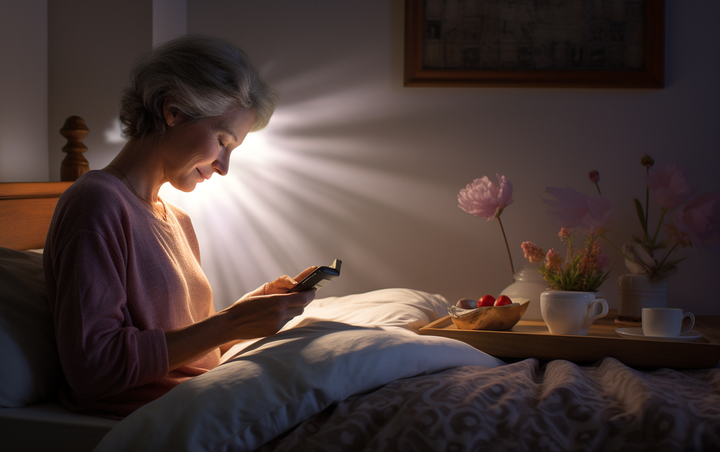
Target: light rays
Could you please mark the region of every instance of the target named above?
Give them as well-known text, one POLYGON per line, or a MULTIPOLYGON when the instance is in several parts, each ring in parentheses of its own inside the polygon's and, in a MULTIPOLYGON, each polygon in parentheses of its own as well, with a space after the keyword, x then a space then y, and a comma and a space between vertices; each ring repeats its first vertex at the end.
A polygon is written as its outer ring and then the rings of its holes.
POLYGON ((347 293, 352 290, 393 286, 407 280, 407 271, 392 264, 402 242, 417 235, 416 231, 400 231, 398 224, 423 223, 437 229, 447 229, 449 225, 426 205, 452 203, 456 194, 430 179, 420 177, 411 170, 412 160, 394 169, 385 163, 398 157, 387 152, 388 144, 382 132, 398 113, 377 110, 387 92, 385 85, 366 81, 347 85, 347 78, 356 73, 353 60, 349 59, 311 74, 290 78, 278 85, 280 92, 294 93, 296 97, 284 98, 268 128, 248 135, 243 144, 233 152, 228 177, 215 176, 199 185, 192 193, 181 193, 164 186, 160 195, 187 210, 191 217, 200 241, 204 269, 213 287, 216 307, 220 309, 232 303, 246 292, 282 274, 294 275, 311 265, 328 265, 335 258, 344 259, 343 276, 323 291, 325 296, 347 293))

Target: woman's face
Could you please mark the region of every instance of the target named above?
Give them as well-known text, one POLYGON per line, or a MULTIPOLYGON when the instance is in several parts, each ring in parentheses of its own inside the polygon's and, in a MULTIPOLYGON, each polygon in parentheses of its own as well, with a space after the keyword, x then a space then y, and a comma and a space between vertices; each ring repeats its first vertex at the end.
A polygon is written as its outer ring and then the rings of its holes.
POLYGON ((176 188, 186 192, 192 191, 198 183, 210 178, 215 172, 224 175, 228 173, 230 155, 233 149, 239 146, 254 124, 255 116, 252 111, 245 109, 238 109, 220 116, 201 119, 196 121, 192 121, 179 115, 174 119, 175 125, 167 129, 161 149, 164 175, 164 179, 176 188))

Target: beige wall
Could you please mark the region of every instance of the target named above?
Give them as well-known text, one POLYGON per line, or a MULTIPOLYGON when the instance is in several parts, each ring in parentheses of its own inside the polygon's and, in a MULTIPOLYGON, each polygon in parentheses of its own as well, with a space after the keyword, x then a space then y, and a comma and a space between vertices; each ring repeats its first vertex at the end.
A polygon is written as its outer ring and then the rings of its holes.
POLYGON ((48 45, 47 40, 47 0, 30 0, 24 1, 0 0, 0 181, 8 182, 27 181, 44 181, 48 178, 47 145, 47 112, 48 104, 47 87, 48 83, 47 66, 48 45))

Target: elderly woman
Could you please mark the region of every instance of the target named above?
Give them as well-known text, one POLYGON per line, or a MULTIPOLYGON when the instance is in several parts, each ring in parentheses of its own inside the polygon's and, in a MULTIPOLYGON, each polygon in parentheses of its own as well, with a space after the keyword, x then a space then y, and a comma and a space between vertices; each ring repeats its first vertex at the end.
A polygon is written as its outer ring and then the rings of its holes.
MULTIPOLYGON (((189 217, 184 211, 158 196, 159 188, 166 182, 187 193, 215 173, 226 175, 231 152, 241 144, 247 133, 261 129, 268 123, 276 104, 276 94, 262 79, 243 52, 227 42, 205 37, 185 36, 155 49, 140 61, 122 98, 120 117, 128 142, 106 168, 86 173, 61 196, 48 234, 44 256, 49 301, 54 318, 58 348, 66 380, 58 398, 70 410, 121 418, 182 382, 218 366, 222 350, 238 340, 273 335, 313 299, 314 291, 286 293, 297 282, 286 275, 253 291, 222 312, 215 312, 211 287, 200 266, 199 245, 189 217)), ((312 268, 297 276, 301 280, 312 268)))

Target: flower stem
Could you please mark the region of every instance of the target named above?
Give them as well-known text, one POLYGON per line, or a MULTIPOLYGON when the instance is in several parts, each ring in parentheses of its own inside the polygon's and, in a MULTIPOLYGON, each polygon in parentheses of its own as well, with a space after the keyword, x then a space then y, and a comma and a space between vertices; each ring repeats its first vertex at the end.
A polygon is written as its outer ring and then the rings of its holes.
POLYGON ((661 208, 661 215, 656 228, 652 241, 652 245, 653 245, 657 242, 656 241, 662 221, 665 215, 668 210, 667 208, 661 208))
POLYGON ((662 257, 661 261, 658 263, 657 268, 659 271, 671 253, 673 252, 680 242, 678 240, 672 247, 666 251, 662 257))
POLYGON ((643 237, 643 241, 646 242, 650 239, 650 234, 648 234, 647 225, 650 215, 650 190, 646 185, 645 190, 645 229, 643 232, 645 233, 645 237, 643 237))
POLYGON ((630 259, 624 252, 608 239, 604 236, 601 237, 610 245, 619 252, 620 252, 623 257, 627 259, 630 259))
POLYGON ((505 232, 499 215, 496 217, 499 223, 503 237, 508 255, 512 274, 514 278, 514 268, 512 259, 505 232))

